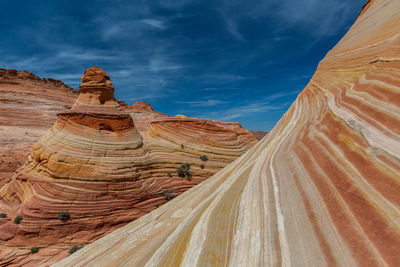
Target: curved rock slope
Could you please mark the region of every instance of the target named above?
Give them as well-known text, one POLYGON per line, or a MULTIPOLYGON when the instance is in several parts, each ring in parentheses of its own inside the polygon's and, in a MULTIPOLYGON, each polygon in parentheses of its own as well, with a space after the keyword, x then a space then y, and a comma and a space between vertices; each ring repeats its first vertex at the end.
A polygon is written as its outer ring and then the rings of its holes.
POLYGON ((336 47, 327 54, 308 85, 272 131, 256 146, 208 180, 184 193, 159 209, 98 240, 60 262, 54 266, 281 266, 400 266, 400 39, 400 1, 374 0, 367 4, 354 25, 336 47))
POLYGON ((77 92, 60 81, 49 79, 42 79, 29 72, 23 71, 10 70, 0 69, 0 186, 7 182, 15 173, 18 168, 22 166, 34 143, 49 129, 56 119, 56 112, 72 106, 75 100, 77 92))
POLYGON ((141 131, 137 130, 134 121, 129 113, 127 107, 114 99, 114 88, 109 76, 96 66, 85 71, 79 91, 79 95, 71 109, 59 112, 55 123, 47 133, 34 145, 27 162, 11 180, 0 189, 0 213, 8 214, 6 218, 0 218, 0 265, 22 266, 36 266, 40 264, 48 264, 64 258, 74 245, 84 245, 153 210, 179 194, 209 177, 237 158, 257 142, 255 137, 236 123, 219 123, 207 120, 195 119, 166 118, 151 110, 144 112, 135 112, 143 121, 148 119, 141 131), (179 178, 176 170, 184 163, 190 163, 189 175, 185 178, 179 178), (32 245, 40 248, 39 252, 31 255, 29 251, 32 245), (59 212, 68 212, 69 216, 63 219, 59 218, 59 212), (23 220, 18 224, 14 224, 13 219, 20 215, 23 220), (200 156, 206 156, 208 160, 201 161, 200 156))

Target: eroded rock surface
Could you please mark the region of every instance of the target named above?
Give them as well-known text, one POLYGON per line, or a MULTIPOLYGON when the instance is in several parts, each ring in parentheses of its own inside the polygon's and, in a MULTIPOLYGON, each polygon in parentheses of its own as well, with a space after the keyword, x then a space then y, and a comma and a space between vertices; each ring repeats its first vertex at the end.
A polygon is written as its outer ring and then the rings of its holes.
POLYGON ((214 121, 190 118, 172 118, 156 112, 149 105, 143 110, 132 109, 114 98, 114 88, 108 75, 97 66, 85 71, 79 91, 79 95, 71 108, 58 112, 56 121, 51 128, 33 147, 26 164, 22 166, 16 175, 0 189, 0 213, 8 214, 6 218, 0 218, 0 264, 15 266, 33 266, 54 262, 67 256, 70 249, 75 245, 84 245, 150 212, 186 190, 208 178, 241 155, 257 142, 254 136, 237 123, 218 123, 214 121), (184 173, 184 177, 178 177, 177 169, 184 163, 190 163, 190 170, 184 173), (40 247, 39 252, 31 255, 29 251, 32 246, 40 247), (23 219, 17 226, 13 221, 18 215, 23 219), (60 212, 68 213, 64 219, 60 219, 60 212), (141 127, 139 131, 136 127, 136 121, 141 127))
POLYGON ((261 131, 251 131, 254 136, 259 140, 263 139, 268 133, 269 132, 261 131))
POLYGON ((100 239, 54 266, 245 266, 400 266, 400 39, 400 1, 390 0, 370 0, 366 5, 354 25, 338 44, 321 62, 315 74, 307 86, 272 131, 254 147, 234 162, 201 184, 187 191, 155 211, 100 239))
POLYGON ((49 129, 56 119, 56 113, 61 110, 71 107, 75 100, 77 92, 60 81, 40 78, 31 73, 24 71, 10 70, 0 69, 0 186, 8 182, 15 173, 16 170, 24 164, 31 149, 33 144, 49 129))

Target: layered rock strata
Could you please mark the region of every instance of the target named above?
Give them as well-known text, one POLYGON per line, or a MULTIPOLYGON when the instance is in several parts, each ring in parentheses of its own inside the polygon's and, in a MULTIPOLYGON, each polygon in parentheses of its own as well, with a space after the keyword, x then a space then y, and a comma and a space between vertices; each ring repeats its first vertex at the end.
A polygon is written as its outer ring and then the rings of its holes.
POLYGON ((150 104, 147 103, 142 101, 139 101, 134 104, 127 107, 127 109, 129 113, 134 120, 137 128, 140 133, 144 133, 149 127, 151 122, 158 119, 158 118, 165 117, 169 117, 168 115, 158 112, 155 111, 150 104))
POLYGON ((114 99, 114 90, 112 82, 106 73, 96 66, 85 71, 79 91, 79 95, 71 109, 62 111, 57 114, 57 120, 51 128, 34 146, 26 164, 22 167, 12 180, 0 189, 0 213, 8 214, 6 218, 0 218, 0 265, 22 266, 33 266, 50 263, 65 257, 74 245, 84 245, 146 214, 179 194, 209 177, 242 154, 256 142, 254 136, 236 123, 221 123, 199 119, 168 118, 148 109, 144 112, 130 112, 142 117, 142 130, 138 131, 127 107, 114 99), (177 169, 184 163, 190 163, 190 175, 185 178, 178 177, 177 169), (40 248, 39 253, 30 256, 29 250, 32 245, 40 248), (19 216, 23 218, 19 224, 14 224, 13 219, 19 216), (67 219, 60 219, 60 212, 68 213, 67 219), (208 160, 201 161, 200 156, 206 156, 208 160))
POLYGON ((77 95, 77 92, 60 81, 52 79, 46 79, 40 78, 31 73, 24 71, 10 70, 0 69, 0 186, 8 182, 16 172, 16 170, 24 164, 33 144, 49 129, 56 119, 56 113, 66 108, 70 108, 73 104, 77 95))
POLYGON ((269 132, 261 131, 251 131, 254 136, 259 140, 260 140, 265 137, 268 133, 269 132))
POLYGON ((245 266, 400 266, 400 35, 400 2, 392 0, 372 0, 367 3, 354 25, 338 44, 321 62, 315 74, 307 86, 272 131, 256 146, 208 180, 186 192, 155 211, 100 239, 54 266, 245 266))

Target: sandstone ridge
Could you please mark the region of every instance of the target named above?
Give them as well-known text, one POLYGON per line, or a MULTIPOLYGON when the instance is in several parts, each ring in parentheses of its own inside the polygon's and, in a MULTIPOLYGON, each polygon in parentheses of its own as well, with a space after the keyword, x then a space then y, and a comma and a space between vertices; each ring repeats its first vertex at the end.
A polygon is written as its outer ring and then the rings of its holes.
POLYGON ((167 201, 208 178, 241 155, 256 143, 256 138, 237 123, 219 123, 209 120, 190 118, 172 118, 156 112, 148 112, 149 108, 132 111, 114 98, 114 88, 108 75, 96 66, 85 71, 79 90, 79 94, 71 108, 59 111, 55 123, 33 146, 27 161, 18 171, 0 190, 0 213, 8 214, 6 218, 0 218, 0 263, 13 266, 35 266, 39 264, 47 264, 66 257, 70 249, 75 245, 84 245, 150 212, 167 201), (183 163, 189 163, 190 169, 184 178, 178 176, 177 170, 183 163), (40 247, 40 253, 33 255, 28 254, 32 245, 40 247), (68 212, 68 219, 60 221, 59 212, 68 212), (18 225, 13 223, 13 219, 20 215, 22 220, 18 225))
POLYGON ((370 0, 344 38, 326 55, 309 83, 271 132, 241 157, 201 184, 192 188, 150 214, 135 221, 98 240, 53 266, 237 266, 400 266, 400 56, 400 2, 391 0, 370 0))
POLYGON ((7 182, 15 173, 16 169, 22 166, 33 145, 48 129, 56 121, 56 113, 66 108, 70 108, 73 104, 77 95, 77 91, 69 87, 60 81, 52 79, 44 79, 26 71, 8 70, 0 69, 0 186, 7 182))
POLYGON ((62 81, 50 78, 41 78, 30 72, 26 71, 20 71, 13 69, 6 69, 0 68, 0 84, 18 84, 22 83, 17 79, 22 79, 36 81, 43 83, 51 84, 58 87, 63 87, 67 88, 74 93, 76 93, 75 90, 64 83, 62 81))

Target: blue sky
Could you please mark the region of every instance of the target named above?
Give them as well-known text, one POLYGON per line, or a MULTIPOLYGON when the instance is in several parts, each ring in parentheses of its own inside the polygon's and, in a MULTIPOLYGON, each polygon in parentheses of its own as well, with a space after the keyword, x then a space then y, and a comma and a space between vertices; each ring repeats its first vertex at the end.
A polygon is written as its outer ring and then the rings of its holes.
POLYGON ((220 121, 237 121, 250 130, 271 130, 307 83, 316 69, 318 63, 346 32, 355 20, 366 0, 200 0, 167 0, 151 1, 103 0, 81 1, 72 0, 26 1, 2 0, 0 4, 1 15, 0 20, 0 68, 13 68, 32 72, 42 77, 49 77, 62 80, 73 88, 79 88, 81 74, 86 68, 97 65, 109 73, 116 89, 116 96, 129 104, 139 101, 147 101, 158 111, 171 115, 182 114, 189 116, 213 119, 220 121))

